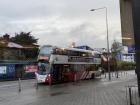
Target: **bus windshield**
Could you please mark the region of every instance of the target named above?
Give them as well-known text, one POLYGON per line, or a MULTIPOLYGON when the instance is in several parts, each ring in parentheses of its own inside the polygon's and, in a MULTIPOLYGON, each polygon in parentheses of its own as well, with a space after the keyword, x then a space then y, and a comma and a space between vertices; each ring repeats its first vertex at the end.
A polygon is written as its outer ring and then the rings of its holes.
POLYGON ((50 65, 47 63, 38 63, 38 73, 41 75, 45 75, 50 72, 50 65))

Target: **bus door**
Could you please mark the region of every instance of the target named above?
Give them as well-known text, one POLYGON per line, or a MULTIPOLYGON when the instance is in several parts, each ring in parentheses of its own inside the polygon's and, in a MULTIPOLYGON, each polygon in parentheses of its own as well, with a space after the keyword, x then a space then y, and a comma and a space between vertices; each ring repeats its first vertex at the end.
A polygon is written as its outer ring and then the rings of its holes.
POLYGON ((56 82, 61 80, 61 65, 54 65, 53 68, 52 72, 53 80, 56 82))
POLYGON ((64 64, 66 65, 61 66, 63 67, 62 72, 62 80, 66 82, 67 81, 71 81, 71 76, 70 65, 64 64))

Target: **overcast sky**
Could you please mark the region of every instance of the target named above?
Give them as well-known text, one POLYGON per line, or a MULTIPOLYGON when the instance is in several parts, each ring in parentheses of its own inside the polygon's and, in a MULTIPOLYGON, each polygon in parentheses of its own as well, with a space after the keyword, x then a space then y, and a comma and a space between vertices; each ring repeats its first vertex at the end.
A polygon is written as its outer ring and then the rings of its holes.
POLYGON ((31 31, 33 35, 37 38, 39 38, 39 43, 40 45, 49 44, 61 46, 67 46, 71 44, 69 43, 76 42, 76 45, 88 45, 94 48, 100 47, 106 47, 106 35, 105 14, 105 9, 100 10, 92 12, 88 10, 94 8, 98 8, 106 6, 108 8, 108 12, 109 34, 109 39, 111 44, 113 40, 116 40, 121 41, 120 15, 119 4, 119 0, 25 0, 0 0, 0 34, 8 33, 12 35, 16 32, 26 31, 25 32, 31 31))

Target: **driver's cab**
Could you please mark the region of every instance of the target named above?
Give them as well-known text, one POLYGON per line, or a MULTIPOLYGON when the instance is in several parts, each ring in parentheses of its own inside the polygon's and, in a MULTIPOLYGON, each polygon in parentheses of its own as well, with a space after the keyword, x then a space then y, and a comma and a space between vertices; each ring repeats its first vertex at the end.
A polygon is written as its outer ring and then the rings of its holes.
POLYGON ((54 48, 50 45, 45 45, 41 47, 39 52, 38 59, 38 72, 37 70, 38 74, 43 75, 47 75, 45 74, 50 73, 50 57, 52 53, 53 49, 54 48))
POLYGON ((45 74, 50 73, 50 64, 47 62, 38 62, 38 69, 37 73, 41 75, 47 75, 45 74))

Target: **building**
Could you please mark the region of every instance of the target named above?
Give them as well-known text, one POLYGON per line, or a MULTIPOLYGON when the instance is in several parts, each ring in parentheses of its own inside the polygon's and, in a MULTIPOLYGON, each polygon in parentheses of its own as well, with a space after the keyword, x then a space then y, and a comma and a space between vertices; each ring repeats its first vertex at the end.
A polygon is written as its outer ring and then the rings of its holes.
POLYGON ((124 37, 123 42, 123 44, 127 46, 133 46, 133 47, 130 47, 131 50, 131 48, 135 50, 136 54, 136 71, 138 79, 139 97, 140 95, 140 0, 120 0, 120 8, 121 18, 122 34, 123 39, 124 37), (133 48, 134 46, 134 42, 135 42, 135 48, 133 48))
POLYGON ((133 12, 132 10, 133 18, 134 33, 135 43, 136 57, 136 71, 138 79, 139 94, 140 97, 140 0, 132 0, 132 8, 133 12))
POLYGON ((131 48, 132 47, 134 46, 134 34, 133 25, 132 10, 132 0, 120 0, 120 6, 121 20, 121 24, 122 36, 122 40, 123 46, 127 46, 131 48))
POLYGON ((10 42, 6 40, 1 39, 0 42, 0 80, 7 79, 15 79, 20 77, 21 78, 30 78, 34 77, 34 71, 37 70, 36 62, 38 53, 38 48, 35 44, 35 46, 27 45, 29 46, 25 45, 24 46, 11 42, 10 42))
POLYGON ((132 11, 133 13, 132 6, 132 0, 120 0, 120 8, 121 18, 121 22, 122 38, 122 42, 123 46, 127 46, 128 47, 128 51, 127 53, 123 53, 121 58, 125 61, 135 61, 135 56, 134 58, 135 52, 135 48, 134 33, 133 22, 133 18, 132 11))

